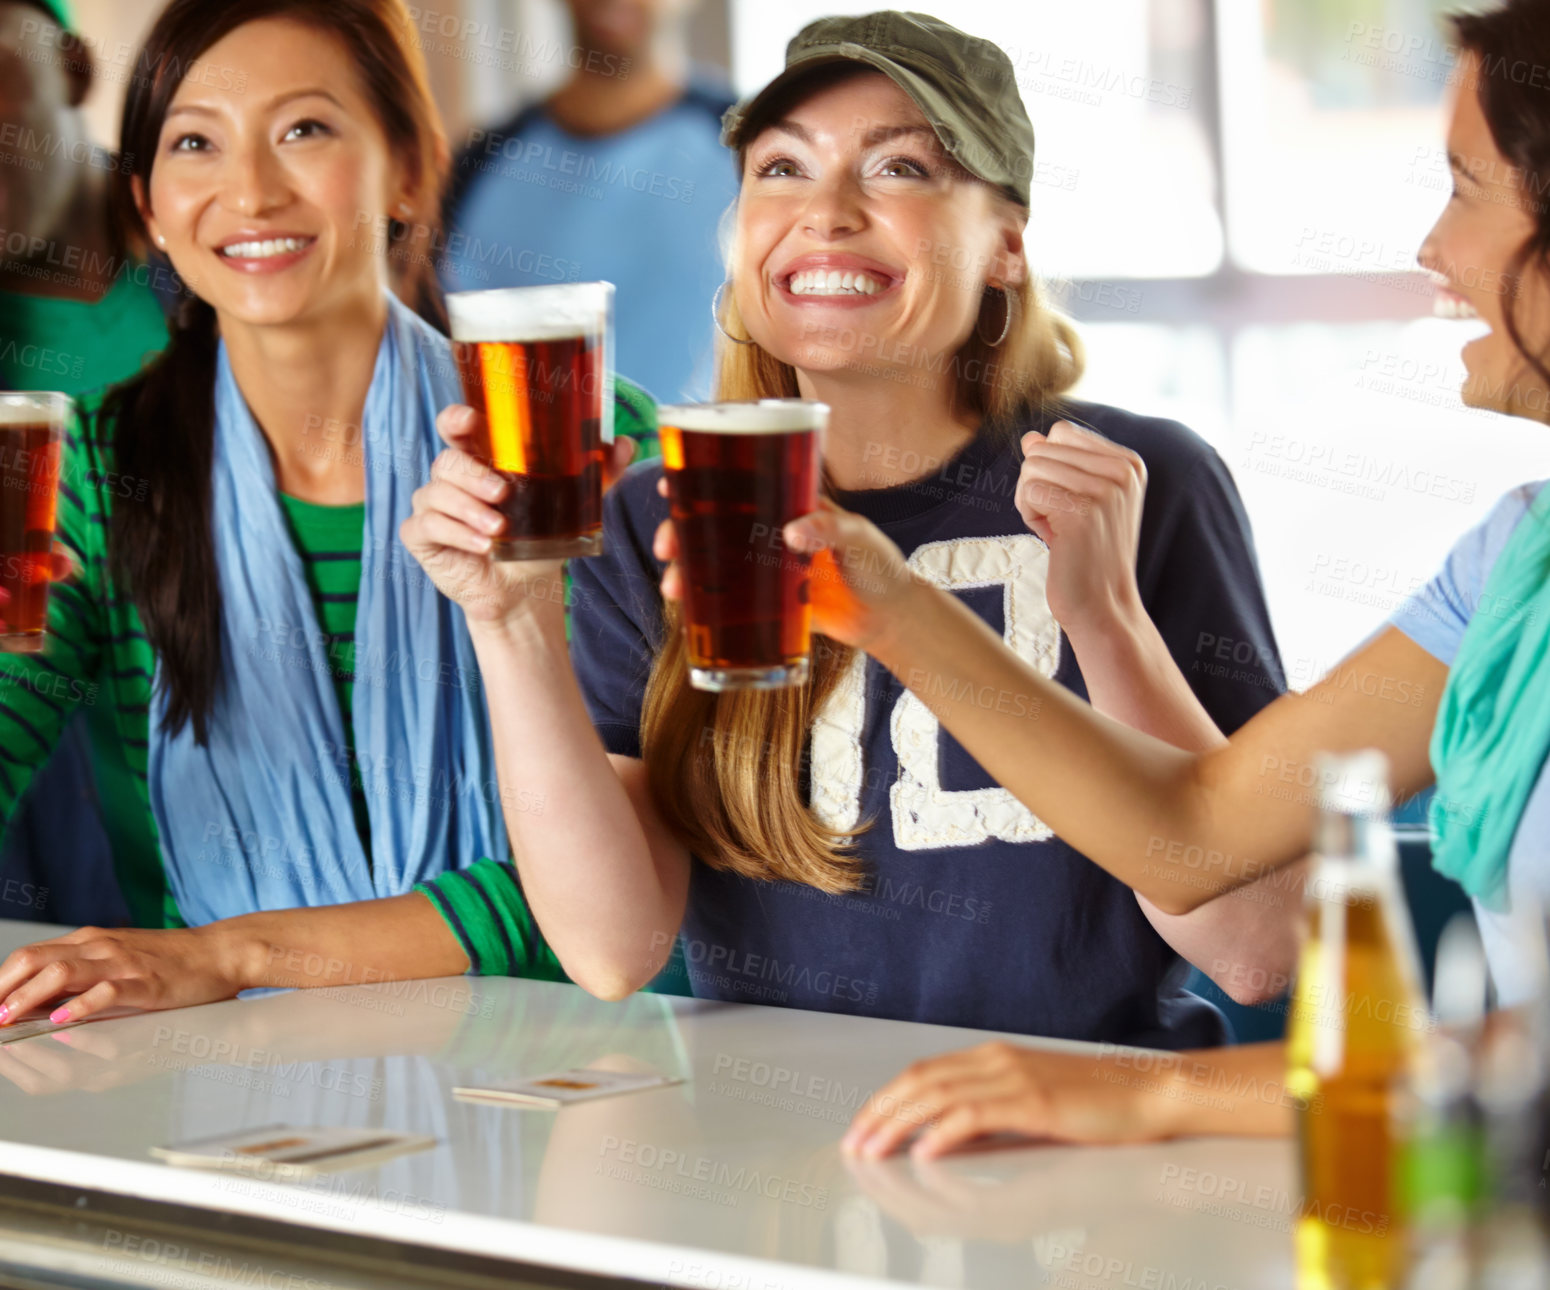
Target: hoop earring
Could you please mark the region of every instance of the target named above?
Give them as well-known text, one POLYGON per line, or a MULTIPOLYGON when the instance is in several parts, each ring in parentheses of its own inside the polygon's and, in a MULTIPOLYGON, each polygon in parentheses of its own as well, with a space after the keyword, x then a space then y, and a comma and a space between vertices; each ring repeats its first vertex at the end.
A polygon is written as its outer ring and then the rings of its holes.
POLYGON ((730 281, 724 281, 717 288, 714 294, 711 307, 713 322, 717 331, 729 342, 739 345, 747 346, 756 343, 751 339, 740 339, 730 334, 721 322, 720 311, 721 298, 730 281))
POLYGON ((997 292, 1002 296, 1004 309, 1003 324, 999 334, 993 341, 984 335, 977 320, 976 325, 976 334, 987 347, 994 348, 999 347, 1006 339, 1010 330, 1014 308, 1014 298, 1009 289, 1003 286, 987 286, 986 293, 997 292))

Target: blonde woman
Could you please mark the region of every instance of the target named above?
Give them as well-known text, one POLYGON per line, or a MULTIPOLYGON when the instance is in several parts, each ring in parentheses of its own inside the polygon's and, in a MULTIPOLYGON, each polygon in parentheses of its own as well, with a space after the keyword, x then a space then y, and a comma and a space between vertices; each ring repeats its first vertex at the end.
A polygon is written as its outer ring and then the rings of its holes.
MULTIPOLYGON (((1175 918, 1138 899, 1062 842, 943 733, 926 708, 861 653, 820 641, 812 680, 798 690, 711 695, 689 688, 678 618, 657 585, 672 546, 656 466, 627 474, 607 503, 606 555, 576 563, 570 650, 549 567, 492 564, 485 556, 495 488, 466 453, 475 413, 456 407, 440 419, 449 444, 403 531, 405 543, 471 620, 505 781, 543 796, 545 811, 507 813, 521 882, 539 927, 572 978, 599 995, 620 996, 655 978, 679 943, 678 979, 698 996, 1050 1035, 1180 1046, 1221 1041, 1221 1018, 1182 987, 1185 963, 1290 968, 1292 901, 1233 899, 1175 918)), ((1182 426, 1061 399, 1082 370, 1075 334, 1040 304, 1023 249, 1034 138, 1004 53, 937 20, 892 12, 812 23, 790 44, 786 71, 724 122, 742 174, 729 279, 720 295, 722 398, 806 395, 832 406, 824 469, 833 497, 877 522, 926 579, 952 591, 1032 667, 1119 720, 1192 751, 1212 748, 1278 693, 1281 677, 1241 506, 1222 462, 1182 426), (1240 643, 1261 664, 1253 681, 1213 679, 1192 665, 1205 638, 1240 643)))

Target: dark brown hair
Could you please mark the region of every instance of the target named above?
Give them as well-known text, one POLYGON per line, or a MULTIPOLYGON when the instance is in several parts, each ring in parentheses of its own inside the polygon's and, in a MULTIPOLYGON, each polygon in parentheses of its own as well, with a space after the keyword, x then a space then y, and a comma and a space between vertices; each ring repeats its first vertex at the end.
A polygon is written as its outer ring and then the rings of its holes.
MULTIPOLYGON (((114 388, 104 402, 99 424, 111 428, 114 468, 124 477, 147 481, 144 502, 112 508, 108 560, 113 578, 133 599, 159 663, 170 731, 192 721, 197 741, 204 743, 221 671, 221 607, 213 534, 214 388, 218 342, 215 311, 192 295, 182 302, 167 350, 140 375, 114 388)), ((148 192, 164 119, 183 79, 215 43, 246 23, 269 18, 290 18, 337 37, 347 47, 390 146, 410 163, 421 209, 410 217, 421 228, 434 222, 445 174, 446 148, 405 0, 174 0, 160 15, 139 54, 126 98, 118 153, 132 164, 115 172, 115 201, 126 227, 145 232, 134 198, 134 179, 148 192)), ((429 259, 400 263, 388 249, 395 290, 422 313, 431 312, 438 295, 429 259)), ((402 223, 389 231, 395 247, 404 243, 407 229, 402 223)))
POLYGON ((1535 229, 1516 254, 1504 279, 1507 285, 1504 314, 1508 337, 1535 373, 1550 388, 1550 361, 1525 345, 1516 311, 1526 273, 1550 267, 1550 128, 1550 91, 1545 84, 1545 71, 1550 68, 1550 6, 1543 0, 1509 0, 1499 8, 1488 12, 1451 15, 1449 20, 1463 53, 1473 54, 1479 62, 1478 99, 1495 145, 1505 159, 1522 174, 1524 204, 1534 217, 1535 229))

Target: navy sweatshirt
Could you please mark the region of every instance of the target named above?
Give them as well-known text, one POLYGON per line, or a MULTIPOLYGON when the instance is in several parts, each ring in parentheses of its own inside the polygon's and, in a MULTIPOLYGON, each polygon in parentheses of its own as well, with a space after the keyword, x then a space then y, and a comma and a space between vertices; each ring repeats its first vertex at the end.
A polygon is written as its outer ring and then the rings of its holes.
MULTIPOLYGON (((1225 1028, 1214 1008, 1182 988, 1188 967, 1151 927, 1131 891, 1065 844, 984 771, 884 667, 860 655, 810 733, 807 783, 811 808, 836 826, 870 825, 856 843, 866 873, 862 890, 837 897, 794 883, 752 881, 696 862, 676 962, 695 996, 1042 1035, 1179 1048, 1222 1042, 1225 1028)), ((1149 470, 1136 573, 1143 602, 1185 677, 1220 728, 1230 734, 1285 688, 1245 513, 1228 470, 1214 451, 1182 425, 1070 400, 1057 413, 1138 452, 1149 470), (1214 666, 1222 640, 1249 666, 1214 666)), ((948 462, 921 462, 922 476, 901 487, 836 493, 836 502, 875 521, 917 569, 946 584, 1040 671, 1086 698, 1081 671, 1044 598, 1048 551, 1015 510, 1021 433, 1052 421, 1050 413, 1013 427, 989 428, 948 462)), ((651 461, 628 473, 605 501, 605 555, 573 563, 572 657, 593 721, 610 753, 640 757, 640 702, 663 625, 652 537, 668 506, 655 490, 662 464, 651 461)))

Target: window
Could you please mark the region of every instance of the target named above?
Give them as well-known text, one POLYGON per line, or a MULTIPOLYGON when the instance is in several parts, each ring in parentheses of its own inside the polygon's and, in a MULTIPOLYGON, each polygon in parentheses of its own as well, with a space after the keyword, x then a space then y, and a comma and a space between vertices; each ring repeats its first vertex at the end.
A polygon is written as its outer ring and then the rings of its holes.
MULTIPOLYGON (((1040 272, 1051 277, 1145 278, 1209 273, 1221 262, 1223 241, 1215 194, 1216 182, 1201 86, 1206 0, 1104 0, 1101 17, 1094 6, 1003 0, 955 0, 947 19, 1006 50, 1037 135, 1029 257, 1040 272), (1138 194, 1145 194, 1144 219, 1138 219, 1138 194)), ((733 81, 740 94, 755 90, 782 69, 786 42, 809 20, 831 14, 872 12, 877 4, 733 0, 733 81)))
POLYGON ((1272 273, 1381 273, 1413 270, 1415 251, 1436 214, 1436 196, 1450 182, 1444 149, 1444 94, 1454 67, 1439 18, 1452 0, 1347 0, 1339 4, 1273 0, 1264 4, 1218 4, 1224 161, 1231 254, 1246 269, 1272 273))

